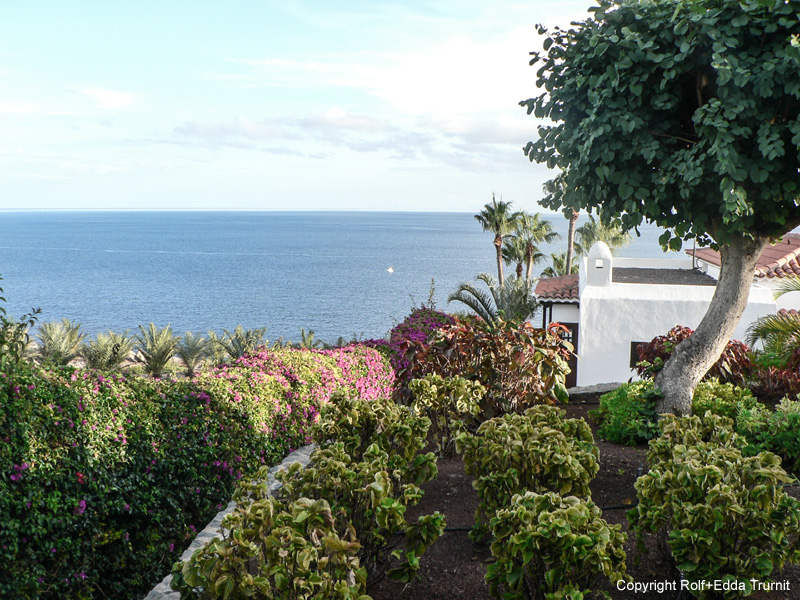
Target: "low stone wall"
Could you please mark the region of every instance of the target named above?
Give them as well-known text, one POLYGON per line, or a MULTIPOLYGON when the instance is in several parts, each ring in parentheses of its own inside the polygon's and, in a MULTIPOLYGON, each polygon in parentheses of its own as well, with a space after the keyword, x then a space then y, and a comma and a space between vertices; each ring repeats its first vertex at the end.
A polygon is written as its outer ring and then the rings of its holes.
MULTIPOLYGON (((180 557, 181 562, 189 560, 195 551, 203 547, 212 540, 221 536, 221 523, 224 517, 235 510, 236 503, 232 500, 226 508, 219 512, 216 516, 197 536, 180 557)), ((291 453, 279 464, 269 469, 268 474, 268 487, 270 494, 274 495, 281 485, 275 478, 275 473, 279 470, 285 469, 296 461, 304 466, 308 464, 311 454, 316 447, 312 444, 291 453)), ((180 593, 171 589, 172 574, 168 574, 156 587, 151 590, 144 600, 180 600, 180 593)))

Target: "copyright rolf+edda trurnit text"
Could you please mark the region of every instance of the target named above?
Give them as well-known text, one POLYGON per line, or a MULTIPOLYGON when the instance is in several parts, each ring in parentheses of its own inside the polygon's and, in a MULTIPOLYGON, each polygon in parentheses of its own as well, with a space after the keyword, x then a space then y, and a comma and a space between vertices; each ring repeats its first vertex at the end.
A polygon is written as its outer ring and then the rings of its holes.
POLYGON ((706 591, 740 591, 744 592, 753 591, 790 591, 790 584, 788 580, 773 582, 765 582, 755 579, 750 579, 749 581, 733 580, 692 581, 682 580, 678 581, 668 580, 645 582, 634 582, 618 581, 616 588, 621 591, 631 591, 635 593, 646 593, 650 592, 663 593, 675 591, 687 591, 692 593, 706 591))

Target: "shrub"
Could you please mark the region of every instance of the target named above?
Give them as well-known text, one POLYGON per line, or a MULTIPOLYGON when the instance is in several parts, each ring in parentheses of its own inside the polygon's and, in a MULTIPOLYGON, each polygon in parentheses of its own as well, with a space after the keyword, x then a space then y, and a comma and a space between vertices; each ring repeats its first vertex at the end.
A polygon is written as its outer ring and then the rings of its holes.
POLYGON ((67 369, 44 371, 22 363, 0 374, 0 559, 0 598, 54 598, 76 600, 90 597, 139 598, 164 576, 163 566, 173 560, 186 540, 194 537, 194 527, 207 523, 230 498, 235 481, 283 457, 288 450, 307 443, 320 408, 340 386, 355 393, 356 385, 345 379, 332 356, 289 350, 250 357, 190 380, 175 382, 67 369))
MULTIPOLYGON (((800 501, 787 496, 780 485, 791 480, 780 467, 778 456, 765 452, 746 459, 740 452, 745 440, 733 432, 731 419, 708 414, 703 417, 677 417, 665 414, 659 421, 660 437, 652 441, 647 455, 650 471, 635 482, 640 504, 627 515, 640 543, 646 535, 668 530, 668 545, 676 565, 689 582, 720 581, 733 588, 734 592, 724 592, 725 597, 734 597, 752 592, 751 578, 765 581, 775 569, 780 570, 787 561, 797 562, 800 558, 797 546, 800 533, 800 501)), ((699 598, 710 597, 713 592, 698 591, 699 598)))
POLYGON ((239 489, 236 510, 224 519, 222 527, 223 537, 196 551, 189 561, 175 564, 171 586, 185 599, 209 600, 213 599, 240 600, 254 597, 305 600, 324 598, 332 600, 365 600, 366 574, 356 555, 359 546, 350 529, 348 537, 342 538, 337 534, 334 517, 330 508, 324 500, 299 499, 287 505, 283 505, 269 496, 263 486, 251 484, 239 489))
POLYGON ((552 492, 541 494, 530 491, 514 495, 508 508, 499 510, 491 522, 494 539, 490 548, 496 561, 488 567, 486 578, 492 594, 498 598, 539 600, 565 598, 610 597, 608 593, 597 591, 604 578, 613 583, 626 579, 625 553, 623 546, 627 536, 621 532, 621 525, 610 526, 601 517, 601 511, 593 502, 570 496, 564 498, 552 492))
MULTIPOLYGON (((694 331, 690 328, 681 326, 675 326, 666 335, 658 336, 649 342, 638 346, 639 361, 635 369, 640 376, 652 378, 659 371, 663 368, 664 363, 668 360, 677 344, 691 336, 694 331)), ((749 349, 746 344, 732 339, 726 346, 717 362, 710 368, 704 378, 715 378, 725 383, 744 384, 754 368, 749 356, 749 349)))
MULTIPOLYGON (((655 410, 657 395, 653 390, 652 380, 644 380, 625 384, 601 397, 599 408, 589 412, 600 424, 598 431, 602 438, 608 441, 625 445, 634 445, 648 441, 658 435, 655 410)), ((759 403, 748 390, 729 383, 721 383, 715 379, 700 381, 694 393, 692 407, 693 414, 702 415, 709 411, 717 415, 735 418, 740 411, 752 409, 759 403)))
POLYGON ((275 476, 283 484, 278 497, 288 501, 303 497, 324 498, 329 502, 337 520, 339 536, 344 536, 348 530, 352 529, 359 544, 358 556, 367 573, 370 583, 379 580, 387 571, 391 578, 407 582, 412 579, 419 567, 419 558, 443 532, 445 523, 442 515, 437 512, 431 515, 420 516, 416 525, 409 524, 405 519, 406 508, 418 503, 423 493, 415 483, 398 484, 413 478, 422 483, 436 477, 435 458, 431 453, 423 458, 426 468, 420 469, 420 460, 406 466, 390 467, 390 456, 376 444, 369 445, 360 461, 353 458, 345 450, 343 443, 336 443, 315 451, 308 465, 304 470, 298 462, 275 476), (400 561, 399 565, 389 571, 392 558, 400 561))
POLYGON ((590 496, 589 483, 599 470, 598 461, 599 452, 594 443, 590 428, 583 419, 564 419, 564 411, 553 407, 536 406, 520 414, 509 414, 484 422, 475 435, 463 432, 456 437, 456 450, 463 455, 466 472, 475 478, 474 484, 480 500, 471 537, 477 540, 486 532, 488 524, 498 510, 508 507, 513 494, 528 491, 543 493, 548 491, 585 497, 590 496))
POLYGON ((127 331, 121 334, 110 331, 106 334, 100 333, 83 348, 82 353, 86 359, 88 368, 112 372, 118 370, 129 357, 133 349, 135 339, 129 336, 127 331))
POLYGON ((615 390, 601 396, 599 408, 591 411, 590 416, 599 422, 598 434, 604 439, 611 442, 631 446, 651 439, 657 435, 656 416, 652 382, 647 380, 624 384, 615 390))
POLYGON ((426 415, 431 421, 431 434, 439 456, 451 456, 455 449, 455 432, 462 429, 474 432, 479 425, 480 402, 486 390, 479 382, 471 382, 461 377, 453 377, 445 379, 435 374, 430 374, 421 379, 413 380, 408 384, 414 398, 412 407, 415 412, 426 415))
POLYGON ((499 320, 491 325, 479 320, 458 322, 437 332, 428 347, 416 345, 411 370, 420 376, 432 372, 445 377, 460 376, 472 381, 478 381, 487 389, 482 404, 483 415, 487 418, 507 412, 520 412, 535 404, 566 401, 568 397, 564 383, 569 368, 566 362, 573 347, 558 336, 558 325, 547 329, 538 329, 527 323, 518 324, 499 320))
POLYGON ((152 321, 147 330, 139 324, 140 334, 136 335, 138 352, 137 361, 143 364, 146 374, 156 378, 160 378, 165 368, 175 354, 178 339, 173 335, 170 325, 158 330, 152 321))
POLYGON ((800 394, 800 370, 793 368, 766 367, 759 369, 751 388, 754 394, 763 401, 768 402, 776 402, 786 396, 790 396, 794 397, 800 394))
POLYGON ((746 438, 748 443, 744 450, 746 454, 752 455, 764 451, 772 452, 782 459, 782 467, 796 475, 800 475, 800 410, 800 400, 791 400, 785 398, 776 406, 774 411, 760 405, 744 409, 739 412, 736 424, 736 430, 746 438))
POLYGON ((739 387, 729 383, 722 383, 715 379, 708 379, 699 383, 694 392, 692 403, 692 413, 701 416, 709 411, 713 414, 730 418, 735 420, 740 411, 751 409, 759 404, 748 388, 739 387))
POLYGON ((395 396, 400 403, 408 404, 410 397, 407 385, 411 380, 425 375, 427 371, 421 370, 413 362, 412 357, 418 348, 427 348, 431 335, 441 328, 455 323, 455 319, 450 315, 438 311, 431 307, 422 304, 421 308, 416 308, 400 323, 393 328, 390 332, 388 340, 366 340, 359 344, 376 349, 388 359, 394 371, 397 381, 395 396))
MULTIPOLYGON (((403 407, 391 401, 369 401, 338 391, 332 397, 330 403, 323 408, 321 416, 313 431, 314 440, 323 448, 338 443, 343 444, 345 450, 355 461, 360 461, 369 447, 375 444, 390 457, 389 465, 392 471, 400 468, 406 473, 424 446, 431 422, 428 417, 415 415, 409 407, 403 407)), ((403 483, 410 481, 419 483, 415 474, 408 480, 397 480, 403 483)), ((425 482, 431 477, 424 477, 425 482)))
POLYGON ((82 332, 80 323, 73 323, 68 319, 64 318, 61 322, 42 323, 37 337, 41 340, 41 358, 45 363, 56 366, 64 366, 80 356, 83 340, 86 334, 82 332))

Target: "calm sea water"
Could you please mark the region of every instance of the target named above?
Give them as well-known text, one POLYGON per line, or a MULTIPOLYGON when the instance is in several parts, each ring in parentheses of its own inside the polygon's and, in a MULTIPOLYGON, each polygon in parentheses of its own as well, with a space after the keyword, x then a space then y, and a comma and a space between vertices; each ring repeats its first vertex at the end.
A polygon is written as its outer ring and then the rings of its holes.
MULTIPOLYGON (((446 298, 461 281, 472 281, 479 272, 496 272, 492 234, 482 231, 471 213, 169 212, 38 212, 34 213, 0 213, 0 274, 9 316, 19 317, 33 306, 42 308, 41 323, 66 318, 80 322, 87 332, 137 330, 138 324, 172 325, 174 333, 232 330, 238 323, 247 328, 268 326, 268 339, 299 340, 300 328, 314 329, 317 338, 333 342, 340 336, 381 337, 415 305, 427 302, 431 283, 434 279, 436 307, 448 309, 446 298)), ((647 225, 633 244, 619 251, 619 256, 662 256, 657 239, 662 230, 647 225)), ((558 215, 551 217, 555 229, 566 235, 567 221, 558 215)), ((564 251, 564 241, 543 249, 547 253, 564 251)), ((451 311, 462 305, 450 304, 451 311)))

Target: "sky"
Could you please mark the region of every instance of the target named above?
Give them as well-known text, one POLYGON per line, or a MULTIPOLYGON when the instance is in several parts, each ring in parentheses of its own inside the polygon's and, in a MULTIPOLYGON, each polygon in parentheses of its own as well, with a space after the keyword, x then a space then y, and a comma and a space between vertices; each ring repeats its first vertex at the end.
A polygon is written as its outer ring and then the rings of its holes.
POLYGON ((106 0, 30 0, 0 3, 0 210, 358 210, 477 211, 496 194, 519 208, 537 211, 543 183, 554 176, 546 167, 528 162, 521 149, 536 136, 538 121, 517 103, 540 93, 528 53, 542 47, 535 25, 562 26, 587 17, 590 0, 384 2, 379 0, 299 1, 218 0, 110 2, 106 0))

